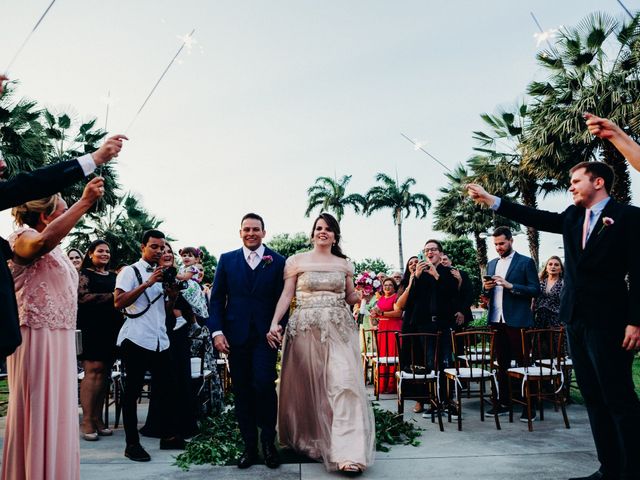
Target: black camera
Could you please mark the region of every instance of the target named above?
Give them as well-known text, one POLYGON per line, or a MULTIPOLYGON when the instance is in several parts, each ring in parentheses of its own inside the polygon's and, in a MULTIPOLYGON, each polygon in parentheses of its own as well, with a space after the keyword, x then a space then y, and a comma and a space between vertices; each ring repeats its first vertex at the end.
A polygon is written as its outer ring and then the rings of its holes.
POLYGON ((177 268, 173 267, 168 267, 163 270, 163 277, 162 282, 165 287, 169 287, 174 285, 178 285, 180 290, 187 288, 187 282, 181 281, 176 278, 177 274, 177 268))

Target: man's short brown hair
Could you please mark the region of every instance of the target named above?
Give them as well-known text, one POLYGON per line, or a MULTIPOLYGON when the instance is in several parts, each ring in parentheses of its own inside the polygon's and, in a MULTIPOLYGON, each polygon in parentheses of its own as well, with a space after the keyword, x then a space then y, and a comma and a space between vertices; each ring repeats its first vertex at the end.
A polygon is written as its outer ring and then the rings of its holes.
POLYGON ((606 192, 610 194, 615 177, 613 169, 606 163, 598 161, 583 161, 573 166, 570 170, 571 174, 580 169, 585 169, 585 173, 590 176, 591 181, 598 177, 603 179, 606 192))

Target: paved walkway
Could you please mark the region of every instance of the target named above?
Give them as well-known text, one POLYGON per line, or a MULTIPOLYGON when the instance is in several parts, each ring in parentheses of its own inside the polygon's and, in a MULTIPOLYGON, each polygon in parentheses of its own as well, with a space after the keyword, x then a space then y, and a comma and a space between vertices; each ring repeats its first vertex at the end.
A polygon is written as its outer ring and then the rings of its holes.
MULTIPOLYGON (((514 423, 508 424, 508 417, 501 417, 503 430, 497 431, 492 419, 480 423, 478 401, 470 400, 466 402, 462 433, 458 432, 455 423, 445 423, 445 432, 439 432, 437 425, 413 413, 404 414, 406 419, 414 419, 423 429, 420 447, 404 446, 393 446, 389 453, 378 453, 374 465, 360 478, 367 479, 435 480, 456 478, 473 480, 488 479, 496 480, 561 479, 589 474, 598 468, 585 409, 577 404, 567 407, 572 429, 565 429, 560 412, 545 411, 545 422, 534 422, 534 432, 528 433, 526 424, 518 421, 519 416, 514 415, 514 423)), ((159 451, 157 439, 142 438, 142 442, 153 458, 150 463, 135 463, 123 457, 124 433, 120 427, 112 437, 103 437, 97 442, 81 441, 81 473, 83 479, 115 480, 178 479, 258 479, 307 480, 345 477, 337 473, 327 473, 321 464, 290 464, 273 471, 263 466, 254 466, 247 470, 240 470, 236 467, 195 466, 185 473, 173 464, 175 452, 159 451)), ((381 399, 381 406, 395 411, 395 397, 389 395, 381 399)), ((146 407, 143 403, 140 407, 140 417, 144 418, 146 407)), ((0 422, 1 434, 4 435, 4 417, 0 422)), ((411 410, 412 402, 407 402, 406 409, 411 410)))

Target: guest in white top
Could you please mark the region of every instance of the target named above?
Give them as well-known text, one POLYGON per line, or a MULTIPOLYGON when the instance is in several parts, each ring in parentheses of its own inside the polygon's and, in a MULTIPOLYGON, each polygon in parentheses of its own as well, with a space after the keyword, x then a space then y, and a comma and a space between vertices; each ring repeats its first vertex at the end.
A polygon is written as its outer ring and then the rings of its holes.
MULTIPOLYGON (((122 408, 126 440, 125 457, 135 461, 150 461, 150 456, 139 443, 137 411, 137 402, 142 390, 146 371, 150 371, 154 381, 154 399, 163 401, 167 412, 175 411, 175 400, 173 395, 168 337, 165 324, 165 293, 163 289, 163 269, 158 264, 165 247, 165 235, 157 230, 150 230, 144 233, 141 246, 142 258, 137 262, 122 269, 117 277, 114 298, 116 308, 123 310, 127 318, 118 335, 117 343, 120 347, 126 376, 126 388, 123 393, 122 408)), ((160 440, 160 449, 184 449, 184 440, 177 435, 170 435, 160 440)), ((178 432, 180 428, 175 423, 175 414, 163 415, 167 422, 166 429, 170 432, 178 432)))

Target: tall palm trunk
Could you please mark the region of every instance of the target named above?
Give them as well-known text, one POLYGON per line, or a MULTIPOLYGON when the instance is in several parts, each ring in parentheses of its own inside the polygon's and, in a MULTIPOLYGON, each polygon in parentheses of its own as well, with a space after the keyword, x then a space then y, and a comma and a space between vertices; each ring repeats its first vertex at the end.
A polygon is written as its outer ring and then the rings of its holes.
POLYGON ((481 237, 479 231, 474 231, 474 238, 476 249, 476 257, 480 270, 483 274, 486 272, 486 268, 488 261, 487 250, 487 246, 486 239, 481 237))
MULTIPOLYGON (((530 180, 523 183, 521 191, 522 191, 522 200, 524 205, 533 208, 537 208, 537 199, 536 195, 537 189, 536 181, 530 180)), ((526 227, 528 243, 531 257, 537 268, 539 265, 539 233, 537 229, 530 227, 526 227)))
POLYGON ((402 270, 404 267, 403 253, 402 236, 402 211, 398 209, 395 214, 395 218, 398 231, 398 242, 399 262, 398 269, 402 270))
POLYGON ((609 142, 604 142, 603 149, 603 160, 614 170, 615 178, 610 195, 617 201, 624 204, 630 204, 631 200, 631 181, 626 160, 622 154, 609 142))

